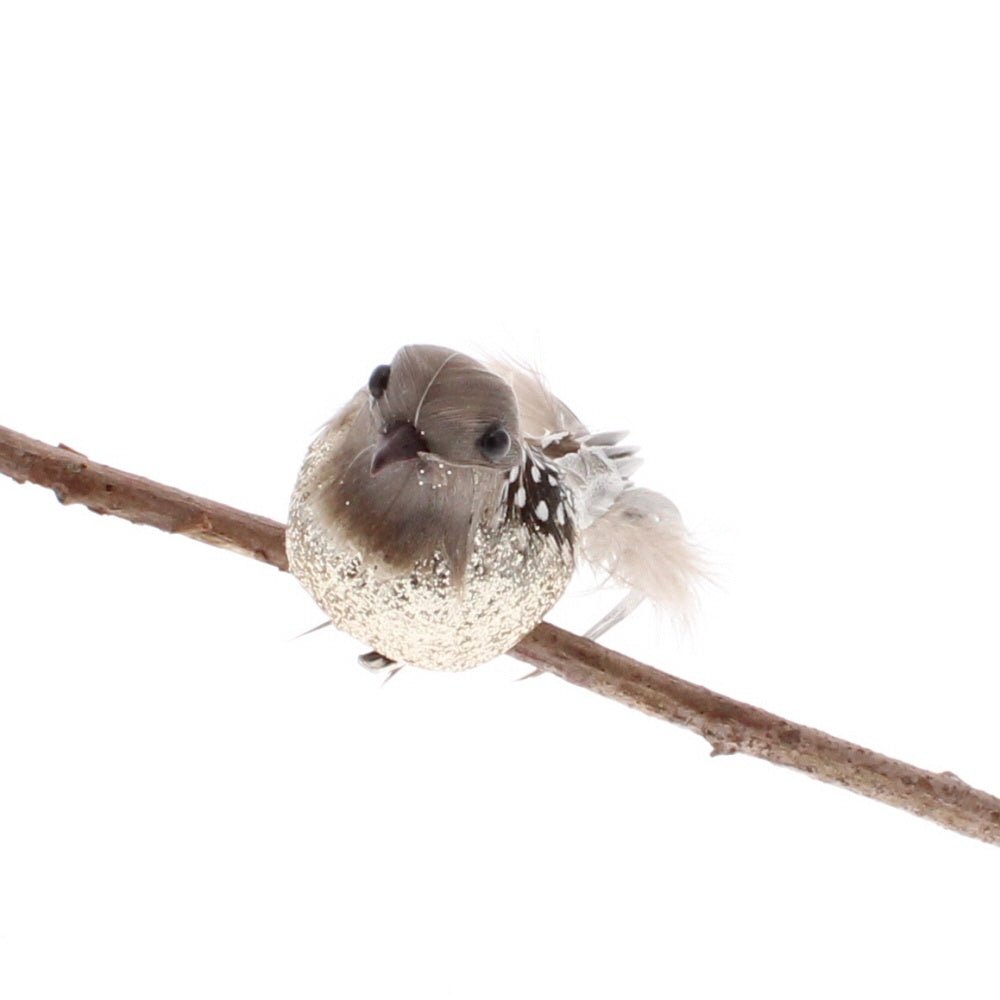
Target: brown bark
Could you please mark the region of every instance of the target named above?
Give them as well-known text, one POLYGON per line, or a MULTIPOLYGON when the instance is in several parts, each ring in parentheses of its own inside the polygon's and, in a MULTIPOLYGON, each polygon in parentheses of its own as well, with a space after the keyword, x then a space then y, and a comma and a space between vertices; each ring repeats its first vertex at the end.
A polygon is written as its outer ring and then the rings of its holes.
MULTIPOLYGON (((1000 843, 1000 800, 970 786, 948 772, 932 773, 801 725, 672 676, 547 623, 541 623, 511 651, 511 655, 577 685, 698 733, 711 744, 713 754, 743 753, 792 768, 926 818, 958 832, 995 844, 1000 843)), ((81 503, 97 513, 110 514, 240 552, 285 570, 284 525, 93 462, 65 446, 53 447, 0 427, 0 471, 20 482, 29 481, 51 488, 62 503, 81 503)))
POLYGON ((115 515, 135 523, 149 525, 250 556, 286 571, 288 567, 284 546, 284 525, 95 462, 66 445, 53 447, 0 426, 0 471, 19 482, 28 481, 51 489, 62 504, 82 504, 95 513, 115 515))

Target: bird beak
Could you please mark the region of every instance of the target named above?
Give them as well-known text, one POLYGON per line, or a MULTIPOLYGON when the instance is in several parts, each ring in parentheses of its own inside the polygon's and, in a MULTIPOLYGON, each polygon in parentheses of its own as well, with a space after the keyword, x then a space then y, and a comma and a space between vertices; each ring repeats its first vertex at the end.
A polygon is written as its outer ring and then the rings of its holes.
POLYGON ((370 469, 371 475, 377 475, 385 466, 416 458, 420 452, 426 450, 426 443, 422 435, 412 423, 401 423, 380 435, 380 439, 372 458, 370 469))

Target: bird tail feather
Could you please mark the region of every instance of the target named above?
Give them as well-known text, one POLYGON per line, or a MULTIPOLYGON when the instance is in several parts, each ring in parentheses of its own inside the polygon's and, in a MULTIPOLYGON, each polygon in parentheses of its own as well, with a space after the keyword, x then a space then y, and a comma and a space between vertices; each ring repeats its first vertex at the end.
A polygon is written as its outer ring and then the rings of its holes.
POLYGON ((595 638, 630 614, 643 600, 648 599, 681 621, 688 621, 697 604, 697 586, 708 578, 703 556, 685 528, 677 507, 667 498, 653 491, 631 485, 622 491, 610 508, 583 532, 581 540, 583 557, 593 566, 606 572, 612 580, 629 588, 629 595, 589 631, 588 637, 595 638))

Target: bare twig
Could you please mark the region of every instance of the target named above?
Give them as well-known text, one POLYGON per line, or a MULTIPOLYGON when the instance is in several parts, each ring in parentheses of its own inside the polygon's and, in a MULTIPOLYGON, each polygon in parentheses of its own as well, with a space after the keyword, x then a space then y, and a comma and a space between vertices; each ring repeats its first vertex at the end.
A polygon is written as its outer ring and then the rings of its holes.
MULTIPOLYGON (((541 623, 512 650, 510 654, 570 682, 696 732, 712 744, 713 754, 743 753, 789 767, 932 820, 948 828, 990 843, 1000 844, 1000 800, 970 786, 948 772, 932 773, 795 723, 672 676, 547 623, 541 623)), ((286 571, 283 525, 274 521, 250 514, 96 463, 65 446, 53 447, 0 427, 0 471, 20 482, 29 481, 52 488, 62 503, 81 503, 97 513, 111 514, 241 552, 286 571)))
POLYGON ((65 444, 53 447, 0 426, 0 471, 19 482, 29 481, 52 489, 62 504, 82 504, 97 514, 111 514, 138 524, 150 525, 171 533, 178 533, 250 556, 286 571, 288 567, 284 544, 284 525, 94 462, 65 444))

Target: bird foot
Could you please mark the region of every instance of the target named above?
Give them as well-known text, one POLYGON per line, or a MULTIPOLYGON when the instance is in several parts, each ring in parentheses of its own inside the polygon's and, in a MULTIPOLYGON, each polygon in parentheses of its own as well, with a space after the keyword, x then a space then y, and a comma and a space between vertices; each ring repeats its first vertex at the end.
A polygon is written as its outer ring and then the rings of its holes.
POLYGON ((385 679, 384 683, 389 681, 403 666, 393 660, 386 657, 374 650, 358 657, 359 664, 368 671, 374 674, 385 674, 385 679))

